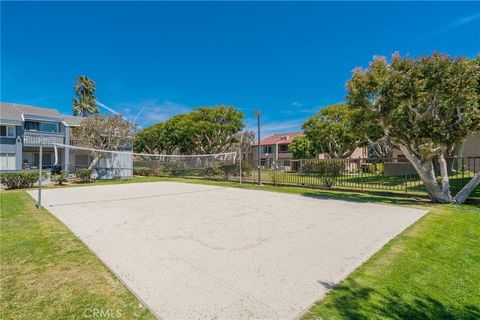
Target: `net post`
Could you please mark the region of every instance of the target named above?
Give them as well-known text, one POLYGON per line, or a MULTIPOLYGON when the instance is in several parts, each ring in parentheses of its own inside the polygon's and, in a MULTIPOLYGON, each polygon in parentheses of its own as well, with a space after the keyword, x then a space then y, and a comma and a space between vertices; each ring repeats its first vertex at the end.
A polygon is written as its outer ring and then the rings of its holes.
POLYGON ((243 132, 241 136, 240 136, 239 153, 239 184, 242 184, 242 159, 243 157, 242 152, 243 134, 243 132))

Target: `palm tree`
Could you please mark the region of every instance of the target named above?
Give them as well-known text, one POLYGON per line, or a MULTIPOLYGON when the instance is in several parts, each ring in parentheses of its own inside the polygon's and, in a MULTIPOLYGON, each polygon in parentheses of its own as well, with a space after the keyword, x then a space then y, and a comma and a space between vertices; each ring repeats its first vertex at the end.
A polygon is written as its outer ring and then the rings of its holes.
POLYGON ((73 114, 77 116, 77 115, 81 115, 82 117, 86 117, 92 114, 100 113, 96 105, 96 98, 94 95, 96 88, 95 82, 87 76, 82 75, 78 77, 76 83, 74 87, 75 95, 73 99, 73 114))

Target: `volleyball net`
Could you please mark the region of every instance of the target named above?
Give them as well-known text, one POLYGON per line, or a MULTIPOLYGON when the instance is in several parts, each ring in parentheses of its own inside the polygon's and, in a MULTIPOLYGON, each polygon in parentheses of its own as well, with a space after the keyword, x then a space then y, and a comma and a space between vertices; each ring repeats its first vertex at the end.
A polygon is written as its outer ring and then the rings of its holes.
POLYGON ((238 169, 238 152, 230 152, 210 154, 180 155, 153 154, 143 153, 136 153, 128 151, 120 151, 106 150, 76 146, 61 144, 54 144, 55 164, 55 170, 62 170, 74 175, 80 172, 83 173, 87 170, 92 171, 92 179, 106 179, 131 178, 135 175, 146 176, 215 176, 228 175, 235 176, 238 169))

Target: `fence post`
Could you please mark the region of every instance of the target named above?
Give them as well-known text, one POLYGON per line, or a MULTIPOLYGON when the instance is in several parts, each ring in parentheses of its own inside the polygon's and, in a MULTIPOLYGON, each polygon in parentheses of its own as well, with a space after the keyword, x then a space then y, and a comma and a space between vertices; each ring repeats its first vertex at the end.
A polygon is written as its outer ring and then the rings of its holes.
POLYGON ((363 167, 362 160, 359 156, 358 161, 359 159, 360 174, 361 188, 362 192, 364 189, 363 172, 363 167))
POLYGON ((407 195, 408 191, 408 174, 405 174, 405 192, 407 195))

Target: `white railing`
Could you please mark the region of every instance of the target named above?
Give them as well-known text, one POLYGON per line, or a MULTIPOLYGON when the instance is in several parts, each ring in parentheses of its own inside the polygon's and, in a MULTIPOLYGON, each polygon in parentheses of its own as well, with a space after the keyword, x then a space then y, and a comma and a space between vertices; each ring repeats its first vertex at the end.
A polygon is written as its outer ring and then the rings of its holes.
POLYGON ((41 144, 45 147, 52 147, 56 144, 64 144, 65 140, 65 135, 61 133, 35 132, 37 131, 24 131, 23 136, 23 142, 24 146, 31 147, 39 147, 41 144))

